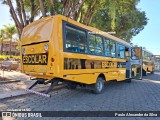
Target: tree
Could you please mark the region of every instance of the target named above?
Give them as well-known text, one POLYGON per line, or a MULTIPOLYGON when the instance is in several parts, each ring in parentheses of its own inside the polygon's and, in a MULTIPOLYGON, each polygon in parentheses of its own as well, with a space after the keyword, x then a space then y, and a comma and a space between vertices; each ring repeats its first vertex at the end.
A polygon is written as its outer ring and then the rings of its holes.
POLYGON ((116 36, 124 39, 125 40, 130 41, 131 38, 139 33, 144 27, 147 23, 147 19, 145 13, 140 11, 136 8, 136 6, 140 0, 15 0, 16 5, 13 6, 13 1, 9 0, 1 0, 3 5, 4 4, 8 6, 9 6, 11 15, 15 23, 19 36, 20 37, 22 33, 23 28, 27 25, 31 23, 35 20, 35 17, 39 16, 40 18, 52 15, 61 14, 68 17, 87 25, 90 25, 99 29, 107 32, 110 31, 116 31, 116 36))
POLYGON ((1 49, 1 56, 3 53, 3 40, 6 38, 4 29, 0 29, 0 37, 1 49))
MULTIPOLYGON (((116 36, 130 42, 133 36, 137 35, 139 32, 143 30, 145 25, 147 24, 147 20, 148 20, 145 14, 145 12, 141 11, 136 8, 136 5, 139 0, 125 0, 121 1, 115 0, 114 1, 114 2, 112 1, 110 7, 110 3, 109 4, 108 2, 109 6, 106 6, 107 3, 104 3, 104 6, 96 11, 96 12, 93 17, 92 23, 91 24, 92 26, 107 32, 114 31, 116 32, 115 36, 116 36), (115 3, 113 6, 113 4, 115 1, 115 3), (104 7, 105 6, 107 7, 104 7), (111 12, 112 11, 114 12, 111 12)), ((109 2, 111 0, 105 0, 109 2)))
POLYGON ((89 25, 90 25, 94 14, 97 8, 100 7, 102 0, 89 0, 85 1, 85 4, 82 9, 80 13, 80 20, 79 21, 84 24, 89 25))
POLYGON ((14 9, 13 2, 10 0, 1 0, 1 3, 6 5, 9 6, 10 10, 10 12, 11 16, 15 23, 19 36, 20 39, 22 32, 23 28, 29 24, 29 23, 33 22, 35 17, 38 13, 39 7, 37 3, 37 0, 15 0, 16 6, 14 9), (29 14, 31 15, 28 15, 29 14))
POLYGON ((45 17, 51 15, 61 14, 65 16, 69 17, 77 21, 78 20, 83 23, 87 25, 88 25, 91 23, 92 19, 94 13, 101 3, 101 1, 105 1, 103 0, 16 0, 16 5, 15 9, 13 6, 13 2, 10 0, 1 0, 2 2, 2 4, 9 6, 10 10, 11 17, 12 17, 15 23, 19 36, 20 37, 22 33, 23 28, 34 21, 35 17, 42 15, 40 18, 45 17))
POLYGON ((9 53, 11 58, 11 52, 12 44, 13 36, 16 32, 17 33, 15 25, 9 25, 11 24, 7 25, 4 25, 5 28, 4 28, 6 36, 6 38, 9 38, 10 40, 10 52, 9 53))

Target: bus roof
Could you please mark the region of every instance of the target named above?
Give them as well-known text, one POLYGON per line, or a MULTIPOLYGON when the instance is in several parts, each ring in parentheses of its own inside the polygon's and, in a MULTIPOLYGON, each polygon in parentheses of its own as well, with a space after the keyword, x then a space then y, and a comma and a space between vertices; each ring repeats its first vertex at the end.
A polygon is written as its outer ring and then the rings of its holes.
POLYGON ((143 48, 142 50, 148 53, 153 55, 153 53, 143 48))
POLYGON ((36 34, 40 35, 38 37, 39 41, 49 40, 49 38, 51 34, 52 28, 51 26, 53 26, 53 20, 54 18, 58 18, 59 20, 63 20, 71 23, 82 28, 96 33, 97 34, 101 35, 110 39, 114 40, 123 44, 129 47, 131 47, 131 45, 127 42, 121 39, 100 30, 93 27, 88 26, 71 19, 66 17, 62 15, 54 15, 56 16, 51 16, 43 18, 33 22, 25 27, 23 30, 23 32, 22 37, 23 35, 22 42, 22 46, 23 44, 23 43, 28 44, 30 44, 30 42, 34 42, 37 38, 35 39, 35 34, 36 34), (28 41, 28 39, 31 39, 32 41, 28 41))
POLYGON ((67 20, 65 21, 70 22, 85 29, 91 31, 92 31, 103 36, 116 41, 121 43, 127 46, 131 47, 130 43, 127 42, 121 39, 109 34, 106 32, 105 32, 93 27, 85 25, 74 20, 66 17, 62 15, 56 15, 56 17, 58 17, 63 20, 67 20))

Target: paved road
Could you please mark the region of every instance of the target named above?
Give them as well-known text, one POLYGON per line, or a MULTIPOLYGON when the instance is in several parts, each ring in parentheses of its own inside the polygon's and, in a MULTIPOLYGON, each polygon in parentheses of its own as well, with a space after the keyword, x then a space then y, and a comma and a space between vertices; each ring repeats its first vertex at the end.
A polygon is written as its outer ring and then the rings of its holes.
MULTIPOLYGON (((0 100, 0 110, 14 109, 21 108, 29 108, 34 111, 88 111, 160 111, 160 73, 156 73, 153 75, 149 75, 143 80, 132 80, 132 83, 118 82, 108 82, 103 93, 98 95, 92 94, 87 90, 79 88, 75 90, 69 90, 65 88, 62 89, 51 93, 52 97, 48 98, 32 94, 20 96, 7 99, 0 100)), ((115 120, 123 119, 121 120, 125 119, 124 118, 111 118, 115 120)), ((141 120, 152 119, 150 118, 139 118, 141 120)), ((129 120, 136 119, 138 118, 125 118, 126 119, 129 120)), ((154 117, 156 118, 151 118, 154 120, 158 120, 159 118, 154 117)), ((106 120, 106 118, 100 118, 98 119, 102 119, 106 120)), ((97 117, 93 119, 97 120, 97 117)), ((74 120, 76 118, 71 118, 74 120)), ((62 118, 58 118, 56 119, 60 119, 62 118)), ((67 119, 66 117, 65 120, 67 119)), ((87 118, 90 119, 92 118, 87 118)))

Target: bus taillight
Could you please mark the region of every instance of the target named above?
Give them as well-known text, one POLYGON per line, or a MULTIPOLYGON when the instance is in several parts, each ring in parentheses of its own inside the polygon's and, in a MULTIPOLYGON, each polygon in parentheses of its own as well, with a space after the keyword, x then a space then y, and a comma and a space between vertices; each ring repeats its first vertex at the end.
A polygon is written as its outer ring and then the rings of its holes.
POLYGON ((51 62, 54 62, 54 58, 51 58, 51 62))

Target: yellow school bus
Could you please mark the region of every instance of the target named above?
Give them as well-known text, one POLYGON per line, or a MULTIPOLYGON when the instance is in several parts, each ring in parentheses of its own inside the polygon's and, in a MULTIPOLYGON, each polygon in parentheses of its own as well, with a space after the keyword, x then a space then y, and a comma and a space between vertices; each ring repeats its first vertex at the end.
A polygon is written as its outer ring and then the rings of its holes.
POLYGON ((33 77, 37 80, 34 85, 29 88, 29 89, 33 88, 36 84, 44 84, 51 83, 51 87, 44 93, 47 93, 60 81, 66 82, 70 88, 76 88, 77 85, 85 86, 89 85, 94 93, 101 93, 104 87, 105 81, 115 80, 120 81, 125 80, 130 82, 130 73, 126 66, 130 58, 131 52, 131 48, 130 44, 120 39, 109 34, 92 27, 87 26, 61 15, 56 15, 54 16, 46 17, 36 21, 25 27, 22 34, 21 41, 21 68, 22 72, 33 77))
POLYGON ((153 54, 145 49, 143 49, 142 52, 143 65, 143 69, 142 73, 145 77, 147 74, 147 72, 154 73, 154 58, 153 54))
MULTIPOLYGON (((148 72, 153 73, 154 73, 154 57, 152 53, 147 50, 142 48, 142 50, 137 49, 136 51, 135 49, 135 56, 140 56, 138 57, 141 57, 137 59, 140 59, 142 60, 142 74, 141 72, 141 66, 140 65, 136 65, 132 66, 132 71, 134 75, 132 75, 136 77, 136 76, 141 74, 143 75, 141 76, 146 76, 148 72)), ((138 58, 136 57, 136 59, 138 58)))

